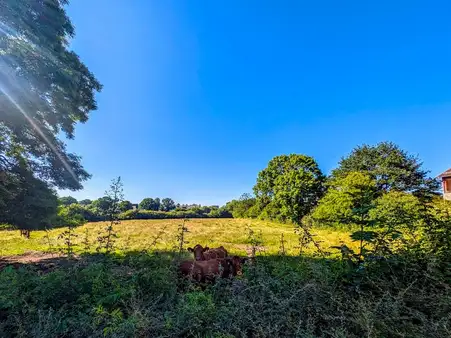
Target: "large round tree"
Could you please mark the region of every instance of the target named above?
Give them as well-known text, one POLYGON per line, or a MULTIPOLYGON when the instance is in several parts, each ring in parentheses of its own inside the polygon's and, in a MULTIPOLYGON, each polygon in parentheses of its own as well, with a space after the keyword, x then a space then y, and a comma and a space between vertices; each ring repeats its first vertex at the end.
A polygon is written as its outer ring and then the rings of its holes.
POLYGON ((257 182, 253 189, 258 202, 266 209, 272 205, 278 205, 277 211, 281 213, 283 217, 291 220, 295 223, 299 223, 303 216, 307 215, 324 193, 324 185, 325 177, 314 159, 308 156, 295 154, 276 156, 268 163, 268 167, 261 171, 258 175, 257 182))
POLYGON ((414 192, 422 195, 435 193, 440 186, 437 181, 428 177, 429 172, 422 168, 422 163, 417 157, 406 152, 399 148, 396 144, 389 142, 383 142, 373 146, 365 145, 355 148, 348 157, 343 158, 340 162, 338 168, 331 173, 333 178, 346 177, 349 173, 356 172, 361 172, 369 176, 376 181, 377 188, 382 191, 393 191, 414 192))

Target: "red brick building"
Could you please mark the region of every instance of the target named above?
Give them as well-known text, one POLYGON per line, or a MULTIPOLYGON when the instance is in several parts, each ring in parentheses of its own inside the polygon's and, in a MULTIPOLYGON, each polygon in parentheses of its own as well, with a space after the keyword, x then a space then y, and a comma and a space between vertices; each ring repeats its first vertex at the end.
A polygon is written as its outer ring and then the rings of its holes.
POLYGON ((443 192, 444 199, 451 200, 451 168, 440 175, 439 174, 439 178, 442 180, 443 192))

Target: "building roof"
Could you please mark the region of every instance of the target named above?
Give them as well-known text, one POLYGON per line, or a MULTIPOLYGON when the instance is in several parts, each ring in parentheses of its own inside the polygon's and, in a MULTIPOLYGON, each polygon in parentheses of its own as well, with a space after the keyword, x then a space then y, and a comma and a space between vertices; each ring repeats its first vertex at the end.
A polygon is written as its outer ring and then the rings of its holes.
POLYGON ((449 169, 437 177, 441 178, 444 178, 451 177, 451 168, 449 169))

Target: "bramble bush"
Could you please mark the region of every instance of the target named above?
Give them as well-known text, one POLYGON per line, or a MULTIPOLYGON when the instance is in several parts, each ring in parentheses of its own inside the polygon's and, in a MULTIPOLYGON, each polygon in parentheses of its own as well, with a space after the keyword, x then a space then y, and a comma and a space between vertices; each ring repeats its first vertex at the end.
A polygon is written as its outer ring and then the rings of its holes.
POLYGON ((135 336, 158 337, 293 337, 297 336, 320 337, 379 337, 383 336, 444 337, 450 335, 451 314, 451 290, 444 285, 445 271, 430 273, 433 262, 425 260, 422 266, 405 258, 389 264, 390 272, 373 268, 358 276, 349 276, 349 270, 341 261, 315 258, 279 256, 258 256, 254 264, 246 266, 244 277, 231 280, 222 280, 202 288, 194 284, 183 282, 177 275, 177 252, 154 252, 150 253, 128 253, 124 256, 106 255, 85 256, 77 262, 63 265, 52 271, 44 271, 31 267, 18 268, 6 267, 0 273, 0 336, 5 337, 19 336, 36 337, 64 336, 79 337, 126 337, 135 336))

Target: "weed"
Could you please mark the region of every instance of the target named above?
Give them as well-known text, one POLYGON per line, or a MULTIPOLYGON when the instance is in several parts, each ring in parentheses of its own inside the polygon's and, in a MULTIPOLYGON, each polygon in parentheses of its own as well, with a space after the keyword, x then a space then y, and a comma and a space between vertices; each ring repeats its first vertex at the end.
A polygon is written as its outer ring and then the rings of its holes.
POLYGON ((184 219, 179 225, 177 229, 176 240, 176 244, 175 249, 180 253, 184 252, 184 245, 189 243, 185 238, 185 234, 190 231, 188 229, 186 226, 187 219, 184 219))
POLYGON ((121 211, 120 208, 120 202, 124 200, 123 185, 120 177, 113 180, 108 191, 105 192, 105 196, 109 198, 110 202, 106 215, 108 223, 104 230, 104 233, 99 232, 99 235, 97 239, 98 245, 96 250, 99 252, 103 250, 107 253, 109 253, 113 251, 115 244, 115 240, 118 236, 114 226, 120 224, 119 215, 121 211))
POLYGON ((70 224, 67 229, 62 232, 58 237, 58 239, 62 239, 64 244, 65 245, 61 248, 61 252, 65 254, 67 257, 72 258, 74 255, 74 251, 77 246, 77 244, 73 242, 78 236, 79 235, 74 232, 74 227, 70 224))

